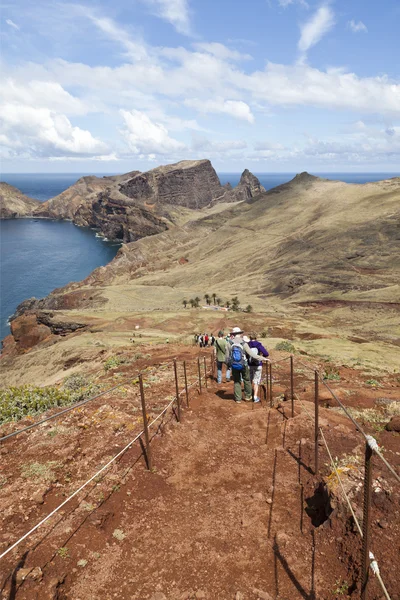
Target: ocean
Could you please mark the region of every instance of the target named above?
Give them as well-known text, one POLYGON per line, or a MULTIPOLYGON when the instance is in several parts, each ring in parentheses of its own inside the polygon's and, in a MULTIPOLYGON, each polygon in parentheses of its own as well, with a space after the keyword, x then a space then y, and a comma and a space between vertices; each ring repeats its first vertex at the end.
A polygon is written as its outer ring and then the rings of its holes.
MULTIPOLYGON (((55 288, 63 286, 70 282, 83 279, 98 266, 104 265, 114 258, 120 245, 102 240, 90 229, 77 227, 69 222, 28 219, 0 221, 0 340, 9 334, 8 317, 13 314, 18 304, 29 297, 43 298, 55 288)), ((1 179, 19 189, 25 194, 40 201, 44 201, 60 193, 81 177, 90 173, 44 174, 12 174, 2 173, 1 179)), ((323 177, 340 180, 350 183, 363 183, 398 176, 400 174, 376 173, 312 173, 323 177)), ((293 178, 296 173, 255 173, 264 187, 268 190, 293 178)), ((240 173, 228 173, 220 172, 219 176, 222 184, 229 182, 234 186, 239 182, 240 173)))

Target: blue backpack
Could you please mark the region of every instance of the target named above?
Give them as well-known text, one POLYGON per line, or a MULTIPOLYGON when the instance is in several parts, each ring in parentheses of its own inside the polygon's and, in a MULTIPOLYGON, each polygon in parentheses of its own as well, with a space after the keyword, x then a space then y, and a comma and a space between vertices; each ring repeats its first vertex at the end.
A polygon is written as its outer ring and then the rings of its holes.
POLYGON ((246 360, 243 348, 241 344, 233 343, 231 350, 230 365, 233 370, 241 371, 245 368, 246 360))

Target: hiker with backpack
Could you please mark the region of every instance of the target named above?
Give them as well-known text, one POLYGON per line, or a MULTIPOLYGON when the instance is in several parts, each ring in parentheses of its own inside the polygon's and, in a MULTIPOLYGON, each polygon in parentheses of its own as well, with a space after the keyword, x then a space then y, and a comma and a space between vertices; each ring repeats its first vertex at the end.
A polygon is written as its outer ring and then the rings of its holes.
MULTIPOLYGON (((250 378, 250 370, 248 362, 250 358, 254 358, 255 354, 243 337, 243 330, 238 327, 234 327, 231 332, 231 342, 227 348, 225 357, 227 365, 231 368, 232 377, 234 382, 234 398, 236 403, 240 403, 242 399, 242 390, 241 385, 242 379, 244 386, 244 400, 249 402, 252 401, 252 388, 250 378)), ((269 359, 259 355, 259 360, 263 362, 269 362, 269 359)))
POLYGON ((257 358, 253 357, 249 359, 250 375, 250 379, 252 384, 253 390, 253 401, 256 403, 261 401, 258 394, 259 386, 261 382, 262 370, 262 363, 260 362, 259 355, 267 358, 269 354, 265 347, 257 339, 257 334, 253 332, 254 333, 250 333, 250 340, 248 344, 251 349, 252 349, 254 354, 256 353, 258 354, 257 358))
MULTIPOLYGON (((226 354, 227 346, 229 346, 229 342, 224 338, 224 334, 223 330, 218 332, 218 337, 215 341, 216 356, 217 366, 217 383, 220 384, 222 383, 222 366, 226 360, 226 354)), ((229 382, 231 377, 231 372, 229 367, 227 364, 226 369, 226 382, 229 382)))

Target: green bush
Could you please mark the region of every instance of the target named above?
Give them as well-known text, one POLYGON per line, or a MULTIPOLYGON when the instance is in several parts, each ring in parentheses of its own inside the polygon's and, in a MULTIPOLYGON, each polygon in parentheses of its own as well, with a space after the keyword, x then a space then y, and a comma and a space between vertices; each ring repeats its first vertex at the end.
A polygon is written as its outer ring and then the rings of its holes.
POLYGON ((107 371, 111 369, 115 368, 122 364, 126 362, 126 361, 127 360, 122 357, 116 356, 112 356, 104 362, 104 369, 107 371))
POLYGON ((340 381, 340 374, 337 372, 325 372, 323 376, 323 379, 326 380, 333 380, 340 381))
POLYGON ((88 381, 86 377, 82 374, 78 373, 73 373, 64 379, 63 386, 64 389, 72 391, 80 391, 80 389, 88 385, 88 381))
POLYGON ((27 416, 33 416, 53 407, 70 405, 78 399, 77 395, 67 390, 62 390, 55 387, 46 387, 42 388, 30 386, 21 386, 19 387, 11 387, 6 389, 0 390, 0 424, 11 421, 17 421, 27 416))
POLYGON ((279 342, 275 347, 276 350, 283 351, 291 353, 293 353, 295 352, 295 348, 293 344, 290 342, 286 340, 285 341, 279 342))

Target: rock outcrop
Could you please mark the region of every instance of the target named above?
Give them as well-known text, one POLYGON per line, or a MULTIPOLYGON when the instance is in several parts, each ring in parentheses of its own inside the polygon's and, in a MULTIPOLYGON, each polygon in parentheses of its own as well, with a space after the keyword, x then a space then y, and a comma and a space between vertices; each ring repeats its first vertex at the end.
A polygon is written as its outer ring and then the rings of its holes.
POLYGON ((186 160, 174 164, 158 167, 148 172, 139 174, 120 187, 120 191, 128 197, 149 205, 165 204, 184 207, 192 209, 201 209, 217 198, 223 195, 224 191, 217 175, 209 160, 202 160, 194 161, 186 160))
POLYGON ((262 193, 266 191, 256 176, 251 173, 248 169, 245 169, 242 174, 239 183, 236 188, 231 189, 226 195, 228 201, 236 202, 237 201, 243 201, 248 202, 257 197, 262 193))
POLYGON ((4 182, 0 182, 0 219, 12 219, 33 216, 34 212, 41 206, 40 202, 25 195, 18 189, 4 182))

